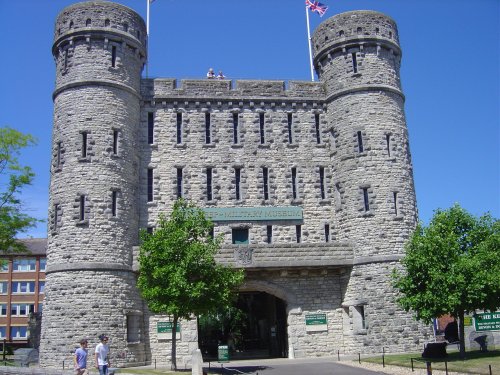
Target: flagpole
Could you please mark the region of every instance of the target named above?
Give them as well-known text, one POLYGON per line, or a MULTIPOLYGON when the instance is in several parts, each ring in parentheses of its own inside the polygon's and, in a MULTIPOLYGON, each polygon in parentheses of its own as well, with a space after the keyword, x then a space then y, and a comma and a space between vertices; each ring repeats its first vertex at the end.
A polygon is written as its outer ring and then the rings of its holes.
POLYGON ((313 62, 312 55, 311 37, 310 34, 309 14, 309 13, 307 5, 305 8, 306 14, 307 29, 308 35, 308 41, 309 53, 310 65, 311 77, 311 81, 314 82, 313 62))
POLYGON ((148 78, 148 74, 149 56, 149 37, 150 9, 150 0, 146 0, 147 4, 146 26, 147 37, 146 40, 146 65, 146 78, 148 78))

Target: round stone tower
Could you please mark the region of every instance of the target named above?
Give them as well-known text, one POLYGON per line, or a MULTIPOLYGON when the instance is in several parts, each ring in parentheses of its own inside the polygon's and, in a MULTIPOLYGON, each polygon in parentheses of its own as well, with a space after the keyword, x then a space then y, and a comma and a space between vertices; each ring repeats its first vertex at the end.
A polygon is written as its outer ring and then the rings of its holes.
POLYGON ((59 367, 83 336, 89 338, 89 349, 98 342, 97 336, 102 333, 108 334, 113 354, 112 365, 119 366, 128 363, 142 363, 145 359, 143 304, 135 285, 135 276, 132 270, 133 249, 138 243, 137 205, 138 173, 138 128, 140 121, 140 92, 141 74, 146 56, 146 27, 141 17, 131 9, 115 3, 100 1, 93 1, 75 4, 64 9, 57 17, 52 51, 56 64, 56 87, 54 93, 54 118, 52 142, 53 155, 51 168, 46 285, 40 351, 40 364, 45 367, 59 367))
POLYGON ((390 273, 404 253, 404 243, 416 225, 417 215, 412 168, 404 109, 404 96, 401 90, 400 77, 401 50, 399 44, 397 27, 394 21, 385 15, 374 11, 354 11, 337 15, 322 23, 316 30, 312 39, 314 48, 314 64, 320 80, 326 86, 327 116, 329 125, 336 215, 334 219, 339 239, 354 243, 354 267, 345 277, 346 286, 342 305, 344 312, 344 343, 347 351, 365 350, 369 347, 379 351, 382 346, 389 350, 399 351, 403 348, 414 348, 422 334, 409 315, 400 310, 394 302, 394 293, 390 293, 390 273), (394 341, 388 341, 387 337, 394 337, 394 341))

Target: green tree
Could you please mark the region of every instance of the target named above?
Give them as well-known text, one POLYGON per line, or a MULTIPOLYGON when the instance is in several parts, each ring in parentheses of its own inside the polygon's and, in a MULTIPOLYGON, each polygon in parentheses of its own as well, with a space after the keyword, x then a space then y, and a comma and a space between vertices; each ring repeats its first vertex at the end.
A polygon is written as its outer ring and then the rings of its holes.
POLYGON ((41 221, 22 212, 22 202, 19 195, 23 187, 32 183, 34 177, 34 173, 29 166, 24 166, 19 163, 18 158, 22 149, 35 144, 35 140, 31 135, 22 133, 14 129, 7 127, 2 127, 0 130, 0 226, 0 249, 4 252, 12 252, 25 250, 25 245, 16 239, 16 235, 25 232, 30 228, 34 226, 41 221))
POLYGON ((460 344, 460 357, 465 358, 464 331, 464 314, 480 310, 495 311, 500 305, 500 221, 486 214, 478 218, 471 215, 457 204, 447 210, 437 210, 427 228, 420 223, 405 246, 406 254, 402 261, 403 270, 394 270, 393 276, 394 284, 400 293, 397 301, 406 311, 413 310, 416 314, 416 319, 429 323, 436 317, 448 314, 458 319, 460 344))
POLYGON ((219 250, 222 242, 222 235, 212 239, 210 233, 213 226, 211 221, 206 218, 202 210, 180 198, 175 203, 169 219, 161 215, 157 228, 152 234, 142 231, 139 257, 140 269, 137 285, 150 310, 155 313, 172 315, 173 319, 171 361, 172 359, 172 369, 176 370, 176 340, 175 329, 179 318, 189 319, 194 315, 198 315, 212 311, 221 306, 229 306, 239 285, 243 280, 243 270, 238 270, 216 263, 215 256, 219 250))

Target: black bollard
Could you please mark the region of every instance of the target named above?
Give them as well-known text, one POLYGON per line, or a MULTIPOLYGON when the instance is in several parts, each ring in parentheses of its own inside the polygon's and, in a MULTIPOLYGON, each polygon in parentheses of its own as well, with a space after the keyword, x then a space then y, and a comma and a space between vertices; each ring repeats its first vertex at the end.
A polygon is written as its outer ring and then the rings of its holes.
POLYGON ((340 352, 338 349, 338 361, 340 361, 340 352))
POLYGON ((447 361, 445 361, 445 374, 448 375, 447 361))
POLYGON ((359 365, 361 362, 361 356, 359 352, 358 354, 358 359, 359 365))
POLYGON ((411 367, 413 373, 414 371, 413 358, 411 358, 411 367))

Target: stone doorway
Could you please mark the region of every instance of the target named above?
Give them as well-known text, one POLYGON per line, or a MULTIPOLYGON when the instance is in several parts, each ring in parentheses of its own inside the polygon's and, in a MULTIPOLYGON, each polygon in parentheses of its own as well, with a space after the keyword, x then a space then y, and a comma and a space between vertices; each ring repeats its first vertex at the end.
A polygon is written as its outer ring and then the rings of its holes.
POLYGON ((217 349, 219 345, 228 345, 231 360, 255 358, 286 358, 288 355, 287 322, 286 302, 275 296, 265 292, 247 291, 239 293, 238 298, 230 309, 218 312, 209 316, 203 316, 198 319, 199 345, 203 354, 204 360, 217 359, 217 349))

